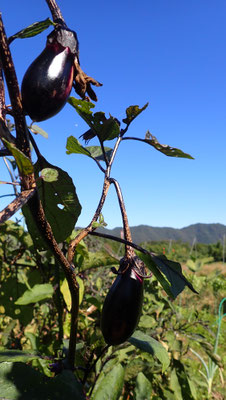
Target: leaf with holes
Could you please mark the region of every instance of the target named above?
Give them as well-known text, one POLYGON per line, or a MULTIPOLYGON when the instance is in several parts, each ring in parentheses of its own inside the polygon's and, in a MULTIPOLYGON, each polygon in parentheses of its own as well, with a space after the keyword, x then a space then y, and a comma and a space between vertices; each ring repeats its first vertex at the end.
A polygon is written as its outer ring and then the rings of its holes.
MULTIPOLYGON (((58 177, 57 181, 50 182, 46 182, 41 179, 37 179, 37 186, 40 198, 47 218, 52 228, 55 237, 58 243, 64 241, 71 233, 76 223, 81 211, 81 206, 77 196, 75 187, 72 180, 68 174, 60 168, 52 165, 42 156, 35 165, 35 172, 36 176, 45 168, 50 168, 56 170, 58 173, 58 177)), ((37 228, 28 206, 24 206, 23 209, 23 213, 25 217, 29 232, 31 234, 33 241, 37 248, 42 249, 46 247, 37 228)))
POLYGON ((148 144, 154 147, 154 148, 167 156, 174 157, 184 158, 193 159, 193 157, 179 149, 171 147, 171 146, 163 144, 160 144, 155 136, 153 136, 148 130, 143 141, 148 144))
POLYGON ((141 108, 140 109, 138 105, 133 105, 127 108, 126 111, 126 118, 122 121, 127 125, 128 125, 143 111, 148 107, 148 103, 147 103, 141 108))

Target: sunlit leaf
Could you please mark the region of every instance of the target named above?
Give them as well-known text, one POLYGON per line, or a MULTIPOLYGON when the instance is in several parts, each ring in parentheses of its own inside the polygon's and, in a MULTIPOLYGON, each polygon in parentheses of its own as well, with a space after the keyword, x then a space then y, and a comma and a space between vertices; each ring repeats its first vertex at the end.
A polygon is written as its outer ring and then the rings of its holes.
POLYGON ((31 132, 35 134, 39 134, 45 138, 48 138, 48 133, 41 128, 35 124, 32 124, 29 128, 31 132))
POLYGON ((153 136, 148 130, 143 141, 148 144, 154 147, 154 148, 167 156, 173 157, 177 157, 184 158, 193 159, 193 157, 179 149, 171 147, 171 146, 163 144, 160 144, 155 136, 153 136))
POLYGON ((152 386, 151 383, 142 372, 139 372, 136 381, 135 392, 136 400, 144 400, 151 399, 152 390, 152 386))
POLYGON ((21 297, 19 297, 15 303, 16 304, 21 305, 25 305, 38 302, 45 299, 53 297, 52 296, 54 291, 52 285, 47 283, 48 284, 38 284, 36 285, 31 289, 26 290, 21 297))
POLYGON ((15 34, 10 37, 9 36, 8 42, 10 43, 17 38, 23 39, 35 36, 39 34, 45 30, 50 26, 55 25, 53 21, 52 22, 50 18, 48 18, 42 21, 36 22, 21 30, 15 34))
POLYGON ((170 363, 169 355, 168 354, 166 350, 161 343, 151 337, 140 331, 135 331, 131 338, 128 341, 136 347, 143 351, 147 352, 154 356, 156 356, 159 361, 161 362, 162 366, 162 371, 164 372, 168 367, 170 363))
POLYGON ((6 140, 2 138, 2 140, 7 147, 11 152, 13 156, 15 159, 16 163, 21 175, 28 175, 32 174, 34 169, 32 163, 28 157, 26 156, 18 149, 12 144, 10 143, 6 140))
POLYGON ((52 168, 44 168, 44 169, 40 171, 40 175, 42 179, 46 182, 52 182, 57 181, 59 174, 57 170, 52 168))
POLYGON ((97 380, 96 385, 97 389, 93 392, 95 393, 91 396, 91 400, 118 400, 122 392, 123 387, 124 375, 124 369, 121 364, 117 364, 119 365, 114 366, 111 371, 102 378, 100 383, 99 385, 97 380))
POLYGON ((72 153, 79 154, 83 154, 88 156, 91 157, 91 155, 88 149, 84 148, 74 136, 71 136, 67 138, 67 142, 66 146, 67 152, 65 153, 70 154, 74 154, 72 153))
POLYGON ((147 103, 141 108, 140 109, 138 105, 133 105, 127 108, 126 111, 126 118, 122 121, 127 125, 128 125, 143 111, 148 107, 148 103, 147 103))
MULTIPOLYGON (((77 196, 75 187, 72 180, 68 174, 60 168, 50 164, 42 156, 35 165, 35 172, 37 176, 45 168, 50 168, 56 170, 58 173, 58 180, 51 182, 46 182, 41 179, 37 180, 37 185, 39 194, 47 219, 50 224, 57 242, 63 242, 71 233, 76 223, 81 211, 81 206, 77 196)), ((27 205, 22 209, 31 236, 36 247, 40 249, 45 249, 46 246, 37 228, 36 224, 27 205)))
POLYGON ((5 362, 23 362, 25 363, 34 359, 36 359, 40 357, 36 354, 33 354, 27 351, 17 350, 4 349, 0 349, 0 363, 5 362))

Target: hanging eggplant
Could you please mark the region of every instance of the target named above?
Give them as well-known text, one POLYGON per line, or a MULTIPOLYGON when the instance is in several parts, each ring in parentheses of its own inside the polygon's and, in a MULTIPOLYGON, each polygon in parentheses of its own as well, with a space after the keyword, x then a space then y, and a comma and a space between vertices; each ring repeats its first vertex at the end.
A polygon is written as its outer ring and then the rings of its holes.
POLYGON ((108 293, 105 299, 102 311, 101 322, 101 328, 105 341, 110 345, 118 345, 126 341, 133 333, 139 321, 143 302, 143 278, 137 274, 132 266, 129 266, 126 271, 121 273, 121 268, 119 269, 119 273, 108 293))
POLYGON ((70 94, 74 78, 74 63, 75 59, 78 55, 78 42, 76 33, 64 27, 58 27, 48 35, 45 49, 42 52, 32 63, 29 67, 24 76, 21 89, 23 106, 26 114, 28 114, 33 121, 43 121, 57 114, 64 106, 70 94))

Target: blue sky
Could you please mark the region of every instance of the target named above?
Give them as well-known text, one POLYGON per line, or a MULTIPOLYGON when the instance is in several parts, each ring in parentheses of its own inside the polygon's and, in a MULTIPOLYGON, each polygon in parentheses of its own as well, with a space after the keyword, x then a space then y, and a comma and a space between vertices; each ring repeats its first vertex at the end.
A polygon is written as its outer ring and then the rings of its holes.
MULTIPOLYGON (((162 143, 179 148, 193 156, 195 160, 166 157, 148 145, 134 141, 122 142, 111 175, 118 180, 122 188, 130 225, 166 226, 180 228, 196 223, 226 223, 225 203, 226 193, 225 175, 226 169, 226 57, 225 53, 226 31, 225 19, 226 3, 222 0, 198 0, 185 1, 173 0, 107 1, 87 1, 83 3, 59 0, 58 4, 69 27, 77 32, 80 44, 80 59, 82 70, 103 83, 103 87, 96 89, 98 101, 94 110, 112 114, 120 120, 125 117, 125 109, 132 104, 142 106, 149 101, 149 106, 131 125, 127 135, 143 138, 148 129, 162 143)), ((49 133, 49 139, 35 136, 40 150, 50 163, 57 165, 68 172, 73 179, 83 209, 78 221, 79 226, 87 225, 94 214, 102 189, 103 175, 92 160, 82 155, 66 155, 66 141, 68 136, 73 135, 77 138, 88 129, 86 125, 68 104, 58 115, 38 124, 49 133)), ((13 0, 0 5, 6 31, 9 36, 32 23, 49 17, 50 13, 44 0, 26 1, 13 0)), ((43 49, 49 29, 37 37, 26 40, 17 40, 10 44, 20 84, 27 68, 43 49)), ((115 194, 112 186, 103 210, 104 217, 110 229, 121 224, 121 218, 115 194)), ((1 180, 9 180, 1 158, 0 160, 1 180)), ((0 185, 0 194, 12 193, 11 187, 0 185)), ((1 199, 1 209, 13 198, 1 199)), ((112 142, 107 142, 108 147, 112 146, 112 142)), ((95 140, 90 144, 97 145, 95 140)))

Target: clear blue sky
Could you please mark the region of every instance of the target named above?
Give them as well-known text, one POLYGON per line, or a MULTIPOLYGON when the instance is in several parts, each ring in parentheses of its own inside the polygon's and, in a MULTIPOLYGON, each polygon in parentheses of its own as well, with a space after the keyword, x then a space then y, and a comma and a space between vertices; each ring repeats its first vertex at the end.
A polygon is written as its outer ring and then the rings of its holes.
MULTIPOLYGON (((68 26, 77 32, 80 44, 80 58, 82 69, 87 73, 103 83, 103 87, 96 90, 99 99, 95 111, 103 111, 120 119, 124 118, 126 108, 131 105, 143 106, 148 101, 150 106, 130 126, 129 135, 143 138, 148 129, 162 143, 179 148, 193 156, 196 160, 191 160, 167 157, 147 145, 134 141, 123 141, 111 174, 121 183, 129 220, 131 226, 142 224, 180 228, 195 223, 226 223, 226 58, 225 46, 226 42, 226 0, 182 0, 99 1, 76 2, 72 0, 58 2, 68 26)), ((38 124, 49 133, 49 140, 35 136, 41 151, 50 163, 58 165, 69 173, 74 181, 83 210, 78 222, 81 227, 88 224, 97 206, 102 188, 103 175, 92 160, 82 155, 66 155, 66 138, 72 134, 77 138, 89 128, 68 104, 62 112, 49 120, 38 124)), ((36 21, 49 17, 50 13, 44 0, 28 1, 13 0, 1 2, 1 10, 8 36, 36 21)), ((51 29, 34 38, 14 41, 11 47, 20 84, 28 66, 40 53, 45 45, 46 35, 51 29)), ((109 229, 122 224, 113 188, 109 193, 103 213, 109 229)), ((9 178, 0 158, 1 180, 9 178)), ((1 194, 12 192, 10 187, 0 186, 1 194)), ((1 208, 13 198, 1 199, 1 208)), ((97 144, 95 140, 89 144, 97 144)))

